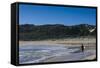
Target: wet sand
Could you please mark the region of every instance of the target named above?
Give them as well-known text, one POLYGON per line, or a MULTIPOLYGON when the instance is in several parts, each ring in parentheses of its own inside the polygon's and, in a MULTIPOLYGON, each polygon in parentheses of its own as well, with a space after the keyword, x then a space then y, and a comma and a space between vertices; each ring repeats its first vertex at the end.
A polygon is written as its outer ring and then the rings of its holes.
MULTIPOLYGON (((31 61, 26 61, 21 63, 23 64, 24 63, 33 63, 48 62, 54 62, 67 61, 71 61, 86 60, 94 60, 96 57, 96 41, 93 37, 93 39, 89 39, 85 38, 87 39, 71 39, 67 40, 69 39, 57 40, 51 40, 35 41, 20 41, 19 43, 19 47, 21 48, 25 48, 27 50, 29 47, 29 49, 33 47, 33 49, 37 47, 40 49, 43 49, 44 47, 44 52, 40 52, 44 54, 42 55, 41 53, 40 57, 41 55, 45 57, 40 58, 42 59, 35 60, 35 61, 31 59, 31 61), (85 47, 84 52, 82 52, 80 47, 82 46, 82 43, 85 47), (47 53, 49 53, 48 49, 49 51, 50 49, 50 54, 47 53), (46 50, 47 49, 47 52, 46 50)), ((27 57, 25 58, 32 56, 30 57, 34 57, 34 55, 30 55, 34 53, 34 52, 31 51, 31 53, 27 51, 26 50, 26 53, 23 53, 27 56, 24 57, 27 57), (28 53, 26 54, 28 55, 25 54, 28 53)), ((21 58, 20 60, 22 60, 21 58)))

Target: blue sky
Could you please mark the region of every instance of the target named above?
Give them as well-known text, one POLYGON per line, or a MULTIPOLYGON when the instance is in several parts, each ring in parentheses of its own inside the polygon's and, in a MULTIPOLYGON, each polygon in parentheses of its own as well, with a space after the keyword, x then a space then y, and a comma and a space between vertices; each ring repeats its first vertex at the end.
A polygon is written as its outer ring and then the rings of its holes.
POLYGON ((49 6, 43 6, 37 5, 39 6, 35 5, 30 5, 20 4, 19 7, 19 24, 33 24, 37 25, 50 24, 58 24, 71 25, 84 24, 88 24, 95 25, 96 23, 96 9, 94 8, 81 8, 65 7, 49 6))

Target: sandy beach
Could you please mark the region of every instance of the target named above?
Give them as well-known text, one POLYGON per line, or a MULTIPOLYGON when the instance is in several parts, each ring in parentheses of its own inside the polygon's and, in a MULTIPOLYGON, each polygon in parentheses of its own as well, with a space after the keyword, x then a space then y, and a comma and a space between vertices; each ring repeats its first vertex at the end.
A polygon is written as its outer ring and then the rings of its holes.
POLYGON ((71 61, 86 60, 94 60, 96 57, 96 39, 94 38, 89 39, 87 38, 78 38, 76 39, 67 39, 51 40, 35 41, 19 41, 20 55, 19 54, 20 58, 20 62, 21 64, 26 63, 33 63, 48 62, 54 62, 67 61, 71 61), (80 47, 82 46, 83 43, 83 45, 85 48, 84 47, 84 52, 82 52, 80 47), (36 58, 35 59, 35 60, 32 59, 36 58))
POLYGON ((51 40, 47 40, 33 41, 19 41, 20 44, 39 44, 43 43, 47 44, 45 43, 50 44, 55 44, 53 43, 58 44, 75 44, 73 45, 78 44, 83 44, 81 43, 85 44, 92 43, 96 43, 96 39, 94 38, 74 38, 72 39, 63 39, 51 40))

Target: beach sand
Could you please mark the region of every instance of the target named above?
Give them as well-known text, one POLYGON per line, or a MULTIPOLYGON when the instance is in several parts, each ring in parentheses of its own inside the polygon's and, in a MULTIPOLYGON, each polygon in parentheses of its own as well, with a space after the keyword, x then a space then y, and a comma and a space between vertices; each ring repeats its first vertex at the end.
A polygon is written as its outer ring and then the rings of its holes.
MULTIPOLYGON (((42 47, 43 45, 46 46, 64 46, 65 48, 74 49, 78 47, 80 49, 76 52, 73 52, 69 54, 65 54, 68 52, 64 52, 64 54, 62 51, 60 55, 60 53, 56 55, 54 55, 50 57, 48 57, 43 60, 39 61, 40 62, 56 62, 67 61, 71 61, 86 60, 94 60, 96 57, 96 39, 94 38, 89 38, 91 39, 87 38, 82 39, 84 38, 76 38, 74 39, 65 39, 53 40, 49 40, 35 41, 19 41, 19 46, 21 49, 24 45, 25 48, 25 45, 27 50, 27 46, 31 46, 29 45, 33 46, 31 47, 38 46, 42 47), (80 47, 82 46, 82 43, 83 45, 85 48, 84 47, 84 52, 81 52, 80 48, 81 49, 80 47)), ((27 62, 30 63, 34 61, 32 61, 27 62)), ((26 61, 25 63, 27 63, 26 61)))
POLYGON ((96 43, 96 39, 94 38, 73 38, 71 39, 61 39, 51 40, 47 40, 33 41, 19 41, 20 44, 41 44, 42 43, 47 44, 51 44, 51 45, 55 43, 56 44, 74 44, 72 45, 79 44, 83 44, 81 43, 86 44, 91 43, 89 44, 94 43, 96 43))

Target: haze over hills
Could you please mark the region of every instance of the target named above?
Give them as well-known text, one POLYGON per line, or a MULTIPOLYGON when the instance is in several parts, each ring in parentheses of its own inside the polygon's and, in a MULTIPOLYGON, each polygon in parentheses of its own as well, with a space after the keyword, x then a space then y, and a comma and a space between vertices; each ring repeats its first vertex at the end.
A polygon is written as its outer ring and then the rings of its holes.
POLYGON ((37 40, 52 39, 56 39, 63 38, 74 37, 89 36, 95 36, 96 34, 96 26, 95 25, 83 24, 76 25, 68 26, 61 24, 49 24, 41 25, 27 24, 22 24, 24 25, 19 25, 19 40, 37 40))

